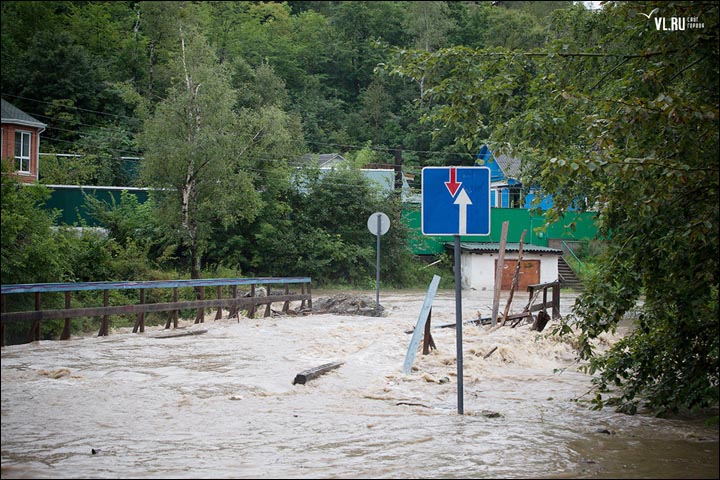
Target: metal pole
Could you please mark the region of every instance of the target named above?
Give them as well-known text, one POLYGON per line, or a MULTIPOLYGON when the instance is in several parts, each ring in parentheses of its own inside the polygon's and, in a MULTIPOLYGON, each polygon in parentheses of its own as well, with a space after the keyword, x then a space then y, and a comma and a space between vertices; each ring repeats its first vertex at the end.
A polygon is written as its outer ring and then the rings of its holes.
POLYGON ((381 225, 381 216, 379 213, 377 216, 377 224, 376 235, 377 239, 376 244, 376 304, 379 308, 380 304, 379 302, 380 280, 380 247, 381 225))
POLYGON ((456 335, 457 357, 457 378, 458 414, 464 414, 463 395, 463 360, 462 337, 462 305, 461 284, 460 235, 454 235, 455 276, 456 304, 456 335))

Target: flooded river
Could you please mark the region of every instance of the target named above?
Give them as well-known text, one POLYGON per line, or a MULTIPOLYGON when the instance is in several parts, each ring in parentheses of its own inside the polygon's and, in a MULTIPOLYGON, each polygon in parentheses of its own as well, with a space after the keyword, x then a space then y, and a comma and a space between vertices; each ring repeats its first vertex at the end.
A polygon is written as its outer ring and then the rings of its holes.
MULTIPOLYGON (((577 478, 718 478, 718 426, 707 427, 701 419, 667 419, 589 410, 590 378, 578 372, 572 347, 546 333, 531 332, 528 326, 498 328, 463 326, 464 415, 458 415, 455 329, 438 327, 431 331, 437 348, 428 355, 417 354, 412 374, 402 374, 403 362, 426 292, 381 292, 387 316, 380 318, 331 314, 214 321, 211 313, 203 325, 187 325, 186 329, 207 329, 205 334, 159 339, 164 330, 149 327, 143 335, 117 330, 107 337, 87 337, 3 347, 2 352, 2 478, 577 478), (302 385, 291 384, 297 372, 336 360, 344 363, 338 368, 302 385)), ((463 292, 464 319, 489 316, 493 304, 490 292, 463 292)), ((433 304, 432 326, 455 322, 454 291, 439 291, 433 304)), ((563 291, 563 314, 568 313, 574 297, 563 291)), ((520 294, 511 311, 521 311, 527 298, 520 294)))

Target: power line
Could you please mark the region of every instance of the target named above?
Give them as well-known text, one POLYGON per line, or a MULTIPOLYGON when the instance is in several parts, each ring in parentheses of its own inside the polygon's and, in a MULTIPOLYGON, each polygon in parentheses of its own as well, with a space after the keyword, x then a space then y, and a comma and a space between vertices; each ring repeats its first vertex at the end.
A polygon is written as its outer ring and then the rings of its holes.
MULTIPOLYGON (((117 149, 113 148, 107 148, 106 150, 113 152, 127 154, 131 154, 131 156, 142 156, 142 153, 134 151, 117 149)), ((70 144, 75 145, 78 141, 73 141, 44 136, 45 139, 50 140, 54 142, 61 142, 70 144)), ((55 153, 53 152, 42 152, 45 153, 55 153)))
MULTIPOLYGON (((417 150, 401 148, 394 148, 374 146, 346 144, 314 141, 305 141, 305 143, 313 145, 320 145, 336 147, 347 150, 356 150, 369 149, 374 151, 390 153, 399 150, 403 152, 419 154, 449 156, 458 156, 475 158, 476 154, 468 152, 450 152, 431 150, 417 150)), ((60 107, 84 111, 95 113, 111 117, 137 121, 140 120, 135 117, 128 117, 123 115, 113 114, 86 109, 78 107, 63 105, 56 105, 60 107)), ((34 102, 55 105, 51 102, 43 101, 16 95, 5 94, 5 96, 33 101, 34 102)), ((111 129, 111 127, 96 126, 82 123, 77 124, 100 129, 111 129)), ((47 115, 33 113, 32 115, 45 118, 51 119, 53 118, 47 115)), ((72 133, 83 133, 79 131, 63 130, 72 133)), ((49 127, 58 130, 62 130, 58 127, 49 127)))
POLYGON ((137 120, 133 117, 129 117, 122 115, 116 114, 112 114, 105 112, 98 111, 72 106, 52 103, 52 102, 43 101, 17 95, 3 94, 4 96, 26 100, 55 106, 65 108, 78 110, 96 114, 131 120, 137 120))
MULTIPOLYGON (((116 125, 112 126, 107 126, 87 124, 82 122, 72 121, 73 125, 79 125, 101 130, 116 130, 122 127, 116 125)), ((45 119, 52 120, 56 118, 48 115, 40 114, 32 112, 25 112, 34 117, 41 117, 45 119)), ((59 129, 59 127, 47 127, 52 128, 59 129)), ((131 134, 136 132, 131 132, 128 130, 131 134)))
POLYGON ((333 146, 348 149, 354 149, 358 150, 367 149, 385 152, 394 152, 399 150, 402 152, 430 154, 463 156, 468 156, 475 158, 476 154, 468 152, 448 152, 424 150, 416 150, 401 148, 378 147, 363 145, 353 145, 312 141, 306 141, 307 144, 333 146))

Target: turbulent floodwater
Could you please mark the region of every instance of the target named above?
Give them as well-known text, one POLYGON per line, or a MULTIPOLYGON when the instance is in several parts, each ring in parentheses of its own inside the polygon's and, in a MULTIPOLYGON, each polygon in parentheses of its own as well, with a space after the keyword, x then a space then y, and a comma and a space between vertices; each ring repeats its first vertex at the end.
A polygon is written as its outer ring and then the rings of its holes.
MULTIPOLYGON (((426 292, 383 292, 381 302, 389 314, 383 318, 319 315, 214 321, 211 313, 204 324, 186 327, 208 329, 207 334, 158 339, 163 330, 150 328, 143 335, 116 331, 106 338, 91 337, 9 346, 2 349, 2 478, 429 478, 719 478, 718 427, 706 427, 701 419, 663 419, 588 409, 590 379, 577 371, 572 346, 522 326, 515 329, 463 326, 464 415, 457 414, 457 389, 455 329, 432 329, 437 349, 425 356, 418 352, 411 375, 401 374, 405 356, 426 292), (303 385, 291 384, 297 372, 336 360, 344 365, 303 385)), ((489 317, 493 300, 488 292, 463 292, 463 318, 489 317)), ((440 291, 433 304, 432 325, 455 322, 454 291, 440 291)), ((567 313, 574 298, 563 293, 563 313, 567 313)), ((527 299, 521 295, 511 309, 519 312, 527 299)))

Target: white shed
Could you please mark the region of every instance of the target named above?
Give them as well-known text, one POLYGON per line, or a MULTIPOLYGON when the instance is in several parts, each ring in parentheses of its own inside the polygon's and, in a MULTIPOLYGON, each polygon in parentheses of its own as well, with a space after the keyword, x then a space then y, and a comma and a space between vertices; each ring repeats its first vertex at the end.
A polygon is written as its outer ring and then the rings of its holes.
MULTIPOLYGON (((494 290, 496 268, 500 247, 500 243, 461 243, 461 264, 462 270, 461 281, 463 289, 494 290)), ((523 246, 523 255, 519 276, 518 291, 525 291, 527 285, 553 282, 558 280, 558 263, 563 251, 552 248, 528 244, 523 246)), ((518 261, 519 243, 506 243, 502 280, 502 289, 509 291, 518 261)), ((451 249, 453 244, 447 244, 451 249)))

